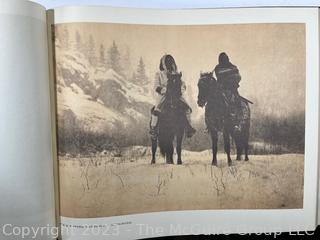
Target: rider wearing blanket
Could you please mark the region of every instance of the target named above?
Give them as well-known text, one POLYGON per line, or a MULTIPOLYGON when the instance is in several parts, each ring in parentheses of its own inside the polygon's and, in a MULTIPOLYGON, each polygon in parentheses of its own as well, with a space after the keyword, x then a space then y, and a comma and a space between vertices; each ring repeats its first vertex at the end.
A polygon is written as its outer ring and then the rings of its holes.
MULTIPOLYGON (((154 85, 154 89, 156 93, 156 99, 155 97, 156 102, 154 108, 152 109, 151 122, 151 128, 150 133, 152 136, 156 136, 157 132, 158 117, 161 113, 166 97, 168 78, 181 77, 181 73, 178 72, 177 66, 174 59, 171 55, 165 55, 161 58, 160 63, 159 70, 156 74, 154 85)), ((185 98, 186 86, 184 81, 181 81, 181 93, 180 100, 186 107, 186 116, 187 122, 186 133, 187 137, 191 137, 195 134, 195 129, 191 125, 191 121, 190 117, 192 110, 190 106, 187 102, 185 98)))
MULTIPOLYGON (((241 77, 238 68, 230 62, 229 58, 227 54, 223 52, 219 56, 219 60, 218 58, 219 63, 214 69, 218 84, 222 91, 223 96, 227 107, 227 113, 230 117, 234 119, 237 117, 237 113, 241 106, 241 101, 240 96, 238 92, 239 84, 241 77)), ((236 124, 235 128, 239 127, 236 124)))

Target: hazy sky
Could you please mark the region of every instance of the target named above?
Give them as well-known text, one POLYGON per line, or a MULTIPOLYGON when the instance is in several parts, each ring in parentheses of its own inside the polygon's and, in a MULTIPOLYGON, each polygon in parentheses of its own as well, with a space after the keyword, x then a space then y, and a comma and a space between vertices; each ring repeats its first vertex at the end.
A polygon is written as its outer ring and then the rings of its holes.
POLYGON ((255 102, 252 108, 255 112, 260 111, 272 114, 283 115, 299 111, 304 111, 305 99, 305 24, 257 24, 223 25, 181 26, 163 26, 95 23, 74 23, 65 25, 69 30, 71 40, 75 35, 75 30, 79 31, 83 40, 88 39, 92 35, 98 47, 102 43, 108 48, 114 39, 118 45, 119 49, 123 51, 129 46, 133 64, 137 65, 137 60, 141 55, 144 59, 151 79, 158 70, 160 58, 166 53, 172 54, 176 60, 179 70, 183 72, 183 76, 196 101, 197 91, 197 83, 200 71, 211 71, 217 63, 219 53, 223 51, 228 54, 232 63, 238 66, 242 79, 239 90, 240 94, 255 102))

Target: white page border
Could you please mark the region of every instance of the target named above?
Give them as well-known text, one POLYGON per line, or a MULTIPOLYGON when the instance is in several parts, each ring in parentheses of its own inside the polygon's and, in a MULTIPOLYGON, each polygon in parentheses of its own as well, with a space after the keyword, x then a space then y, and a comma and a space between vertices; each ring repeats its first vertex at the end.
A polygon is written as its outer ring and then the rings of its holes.
POLYGON ((52 8, 71 5, 100 5, 117 7, 140 8, 150 8, 173 9, 180 9, 203 8, 210 8, 243 7, 265 7, 284 6, 288 7, 290 6, 295 7, 299 6, 303 7, 308 6, 319 6, 319 1, 317 0, 253 0, 226 0, 222 1, 202 0, 182 0, 184 1, 176 0, 153 1, 147 0, 62 0, 58 1, 54 0, 32 0, 32 1, 40 3, 48 8, 52 8))
MULTIPOLYGON (((316 222, 317 190, 318 156, 318 123, 319 89, 319 61, 318 8, 291 8, 209 9, 187 10, 155 10, 100 7, 67 7, 55 9, 55 23, 88 22, 115 23, 142 24, 181 25, 224 24, 271 23, 306 23, 306 114, 305 145, 304 198, 303 209, 275 210, 218 210, 176 211, 129 215, 116 217, 85 219, 80 219, 61 217, 62 224, 81 225, 110 224, 122 222, 131 222, 131 225, 122 225, 120 236, 115 236, 115 239, 129 239, 173 235, 170 231, 170 223, 178 223, 190 230, 193 225, 207 226, 208 233, 239 232, 281 231, 306 230, 314 230, 316 222), (139 224, 147 223, 151 227, 161 226, 164 232, 154 235, 139 235, 139 224)), ((74 239, 82 239, 83 236, 79 236, 82 230, 76 229, 74 239)), ((91 239, 100 239, 102 235, 97 236, 90 236, 91 239)), ((65 240, 74 238, 65 235, 65 240)), ((112 235, 107 237, 112 240, 112 235)))

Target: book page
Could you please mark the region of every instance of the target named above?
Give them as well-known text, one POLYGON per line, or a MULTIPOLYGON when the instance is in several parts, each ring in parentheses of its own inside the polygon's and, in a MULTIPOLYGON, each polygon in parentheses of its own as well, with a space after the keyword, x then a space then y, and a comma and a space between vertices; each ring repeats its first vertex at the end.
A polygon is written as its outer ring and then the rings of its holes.
POLYGON ((98 239, 105 235, 109 237, 129 239, 188 234, 314 230, 316 223, 318 143, 318 39, 318 12, 317 8, 200 10, 162 10, 118 9, 94 7, 68 7, 55 10, 55 36, 58 142, 62 234, 65 239, 77 239, 86 234, 92 235, 92 239, 98 239))
MULTIPOLYGON (((319 163, 318 170, 318 195, 317 210, 317 225, 320 225, 320 208, 319 210, 320 202, 320 180, 319 176, 320 170, 320 165, 319 163)), ((318 16, 319 25, 320 27, 320 8, 319 10, 319 18, 318 16)), ((320 48, 319 50, 319 57, 320 55, 320 48)), ((320 130, 318 129, 319 132, 317 133, 320 134, 320 130)), ((320 146, 318 142, 318 144, 318 149, 320 146)), ((319 76, 319 80, 320 82, 320 78, 319 76)))
POLYGON ((5 0, 1 2, 0 15, 0 111, 1 121, 0 130, 1 134, 0 147, 2 153, 0 173, 1 186, 0 215, 0 239, 52 239, 52 227, 55 227, 55 218, 53 180, 53 167, 51 143, 51 131, 49 89, 48 58, 46 20, 46 13, 44 8, 37 4, 25 1, 5 0))

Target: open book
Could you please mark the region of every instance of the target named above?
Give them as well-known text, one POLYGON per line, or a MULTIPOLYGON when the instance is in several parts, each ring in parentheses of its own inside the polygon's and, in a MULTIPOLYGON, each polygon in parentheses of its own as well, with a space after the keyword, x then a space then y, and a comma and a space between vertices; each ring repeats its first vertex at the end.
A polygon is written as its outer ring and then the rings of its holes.
POLYGON ((135 9, 80 6, 48 10, 34 3, 12 0, 2 0, 0 10, 0 98, 1 168, 0 232, 7 240, 19 237, 49 239, 57 235, 62 239, 133 239, 173 235, 251 232, 313 231, 318 224, 318 206, 319 44, 319 8, 261 8, 174 10, 135 9))

